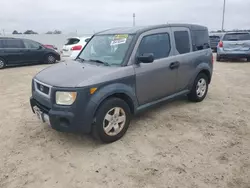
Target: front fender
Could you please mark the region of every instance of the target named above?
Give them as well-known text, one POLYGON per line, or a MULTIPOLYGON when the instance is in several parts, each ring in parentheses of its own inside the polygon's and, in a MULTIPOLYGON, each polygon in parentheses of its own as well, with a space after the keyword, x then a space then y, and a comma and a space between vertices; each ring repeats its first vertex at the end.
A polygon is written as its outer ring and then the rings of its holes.
POLYGON ((102 102, 108 97, 114 94, 124 94, 128 96, 133 102, 135 108, 136 108, 138 104, 136 96, 134 87, 133 86, 129 86, 125 84, 121 83, 115 83, 113 84, 112 84, 105 86, 98 90, 96 92, 91 98, 91 101, 98 105, 99 106, 101 102, 102 102))
POLYGON ((119 83, 113 83, 115 84, 110 84, 102 87, 95 92, 91 97, 86 109, 87 109, 88 119, 93 119, 96 112, 99 106, 106 98, 115 94, 124 94, 128 96, 133 102, 134 108, 135 110, 138 106, 138 102, 136 97, 135 90, 133 86, 129 86, 125 84, 119 83))

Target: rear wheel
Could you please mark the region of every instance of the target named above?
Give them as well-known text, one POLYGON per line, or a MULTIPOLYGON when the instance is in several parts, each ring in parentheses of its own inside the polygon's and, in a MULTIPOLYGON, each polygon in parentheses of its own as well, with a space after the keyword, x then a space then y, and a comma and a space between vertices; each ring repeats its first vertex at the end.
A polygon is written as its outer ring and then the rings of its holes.
POLYGON ((207 94, 208 88, 208 78, 205 73, 200 73, 196 78, 192 89, 190 93, 188 95, 189 100, 195 102, 199 102, 203 101, 207 94))
POLYGON ((102 142, 109 143, 113 142, 121 138, 126 132, 129 126, 131 115, 130 109, 128 105, 124 100, 117 98, 110 98, 103 102, 97 111, 94 124, 92 129, 92 133, 94 137, 102 141, 102 142))
POLYGON ((45 63, 49 64, 53 64, 56 63, 56 58, 53 54, 49 54, 45 56, 45 61, 44 59, 45 63))
POLYGON ((0 59, 0 69, 1 69, 5 68, 6 64, 5 60, 1 58, 0 59))
POLYGON ((217 54, 216 59, 216 61, 219 61, 217 62, 221 61, 221 57, 217 54))

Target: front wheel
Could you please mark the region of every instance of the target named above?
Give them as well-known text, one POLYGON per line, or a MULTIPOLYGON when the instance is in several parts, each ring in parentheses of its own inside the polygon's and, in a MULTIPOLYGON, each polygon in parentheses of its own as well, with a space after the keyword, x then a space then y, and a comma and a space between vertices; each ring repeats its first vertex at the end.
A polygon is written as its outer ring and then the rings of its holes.
POLYGON ((200 73, 196 78, 192 89, 190 93, 188 95, 189 100, 195 102, 199 102, 203 101, 207 94, 208 88, 208 78, 204 73, 200 73))
POLYGON ((110 98, 103 102, 97 111, 95 118, 95 121, 92 129, 92 133, 94 137, 101 140, 102 142, 109 143, 119 140, 126 132, 129 126, 131 115, 130 109, 128 105, 124 100, 117 98, 110 98))
POLYGON ((56 58, 53 54, 49 54, 45 56, 45 61, 44 59, 45 63, 49 64, 53 64, 56 63, 56 58))

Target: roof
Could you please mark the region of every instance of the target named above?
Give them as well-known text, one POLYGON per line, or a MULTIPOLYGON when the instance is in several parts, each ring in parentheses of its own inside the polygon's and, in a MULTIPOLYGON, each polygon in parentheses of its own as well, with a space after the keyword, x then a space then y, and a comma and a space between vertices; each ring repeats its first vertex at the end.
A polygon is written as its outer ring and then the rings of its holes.
POLYGON ((192 30, 202 30, 207 29, 207 27, 198 25, 190 24, 164 24, 160 25, 144 26, 129 27, 127 27, 115 28, 106 30, 96 33, 96 35, 111 34, 134 34, 141 33, 154 29, 158 29, 168 27, 186 27, 191 29, 192 30))

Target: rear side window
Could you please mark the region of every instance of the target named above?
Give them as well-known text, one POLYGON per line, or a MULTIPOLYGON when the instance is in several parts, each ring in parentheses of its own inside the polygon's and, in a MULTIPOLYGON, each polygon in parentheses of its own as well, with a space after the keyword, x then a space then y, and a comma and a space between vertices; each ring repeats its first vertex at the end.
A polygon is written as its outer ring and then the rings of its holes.
POLYGON ((194 51, 208 49, 210 48, 210 42, 209 37, 208 30, 192 30, 192 34, 193 48, 194 51))
POLYGON ((159 34, 156 34, 145 36, 142 40, 139 46, 138 52, 138 55, 142 55, 146 53, 153 53, 155 59, 159 59, 163 58, 168 57, 171 49, 170 38, 169 34, 167 33, 163 33, 159 34))
POLYGON ((223 41, 237 41, 250 40, 250 34, 248 33, 232 33, 228 34, 225 34, 223 38, 223 41))
POLYGON ((80 40, 76 38, 72 38, 68 39, 67 43, 64 45, 70 45, 77 44, 80 40))
POLYGON ((9 40, 5 40, 5 48, 25 48, 23 41, 19 39, 7 39, 9 40))
POLYGON ((189 35, 188 31, 175 31, 174 34, 175 42, 177 51, 181 54, 184 54, 190 52, 190 42, 189 35))

